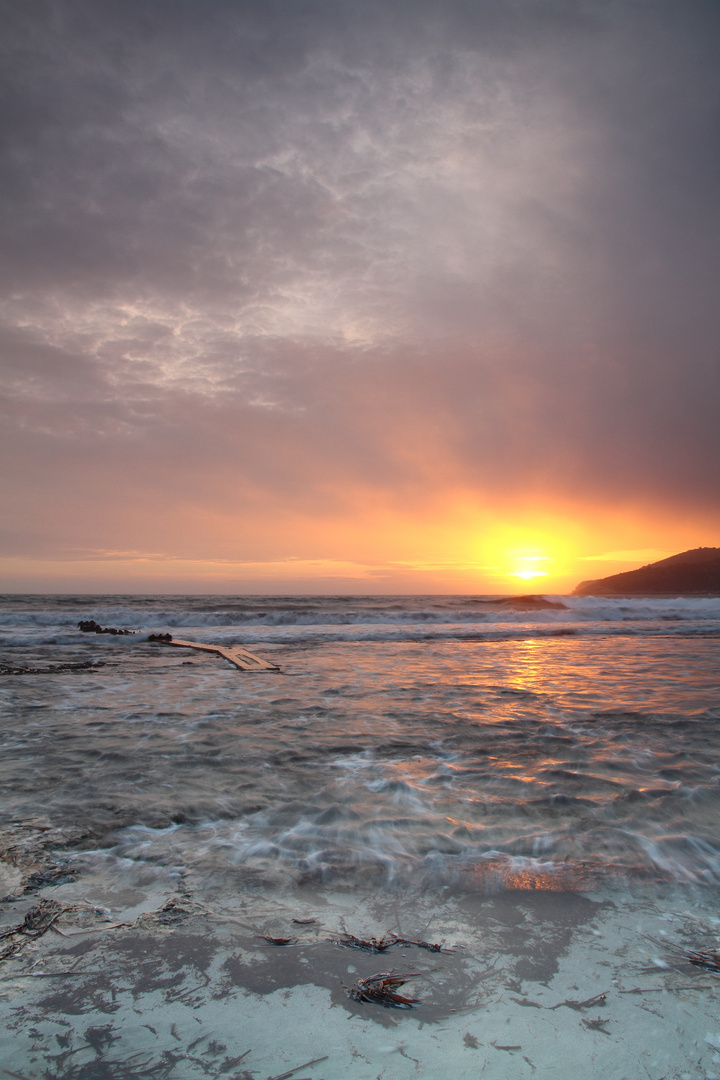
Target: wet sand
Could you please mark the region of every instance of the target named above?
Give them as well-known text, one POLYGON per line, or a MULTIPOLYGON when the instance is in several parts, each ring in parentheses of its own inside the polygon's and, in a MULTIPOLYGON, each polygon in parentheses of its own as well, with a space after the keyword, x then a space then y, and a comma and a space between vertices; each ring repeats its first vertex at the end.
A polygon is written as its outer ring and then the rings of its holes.
POLYGON ((701 1079, 720 1077, 720 975, 702 971, 681 958, 684 949, 715 948, 719 926, 716 890, 668 886, 586 893, 511 890, 493 895, 447 888, 421 894, 307 886, 276 892, 246 880, 208 881, 164 870, 120 873, 95 854, 76 881, 18 894, 23 871, 4 863, 2 893, 21 896, 0 906, 3 927, 17 926, 43 899, 64 909, 48 931, 34 939, 17 932, 0 942, 11 953, 0 964, 0 1057, 6 1075, 29 1079, 89 1080, 150 1077, 260 1079, 288 1074, 322 1080, 427 1077, 508 1078, 701 1079), (418 974, 404 989, 423 1004, 407 1012, 353 1001, 346 993, 357 979, 386 970, 418 974), (445 944, 439 953, 408 944, 377 955, 336 944, 343 933, 380 938, 389 930, 405 938, 445 944), (298 938, 296 945, 272 946, 261 935, 298 938))

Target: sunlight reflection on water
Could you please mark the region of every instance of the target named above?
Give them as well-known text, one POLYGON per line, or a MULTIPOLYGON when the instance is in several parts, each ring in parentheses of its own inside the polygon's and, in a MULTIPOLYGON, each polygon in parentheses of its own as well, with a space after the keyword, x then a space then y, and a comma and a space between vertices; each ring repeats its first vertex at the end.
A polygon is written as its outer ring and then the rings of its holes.
MULTIPOLYGON (((716 822, 720 789, 720 748, 717 737, 717 639, 696 637, 528 636, 510 640, 342 641, 277 645, 268 652, 285 673, 243 676, 207 654, 188 656, 134 639, 78 641, 53 655, 103 658, 105 666, 82 673, 4 679, 6 722, 1 767, 9 816, 18 821, 39 812, 81 829, 92 843, 125 859, 193 866, 221 875, 245 866, 275 879, 320 881, 370 873, 390 882, 460 880, 507 889, 569 887, 601 872, 700 881, 720 881, 716 822)), ((203 639, 202 626, 183 635, 203 639)))

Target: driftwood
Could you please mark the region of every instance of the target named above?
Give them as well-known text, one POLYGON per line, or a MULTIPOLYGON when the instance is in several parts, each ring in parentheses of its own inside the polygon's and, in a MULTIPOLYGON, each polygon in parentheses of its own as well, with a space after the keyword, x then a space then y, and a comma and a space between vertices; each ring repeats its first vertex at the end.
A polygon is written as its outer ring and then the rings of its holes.
POLYGON ((217 653, 240 669, 247 670, 268 670, 279 671, 278 666, 256 656, 240 646, 225 647, 216 645, 194 642, 178 639, 167 634, 159 635, 150 635, 148 640, 184 648, 192 648, 197 650, 217 653))

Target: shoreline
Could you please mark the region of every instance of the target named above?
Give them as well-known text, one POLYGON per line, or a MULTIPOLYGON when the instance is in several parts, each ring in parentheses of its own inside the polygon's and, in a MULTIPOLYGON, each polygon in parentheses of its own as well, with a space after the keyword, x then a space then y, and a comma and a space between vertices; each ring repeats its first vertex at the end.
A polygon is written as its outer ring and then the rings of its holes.
POLYGON ((716 888, 671 885, 579 893, 532 890, 480 894, 447 888, 419 894, 300 886, 283 891, 245 890, 156 869, 133 874, 109 873, 100 863, 78 879, 3 906, 3 921, 19 922, 41 897, 66 909, 46 933, 23 941, 19 954, 0 963, 0 1009, 5 1019, 0 1044, 5 1071, 24 1080, 164 1076, 186 1080, 209 1075, 248 1080, 292 1074, 322 1080, 426 1077, 531 1077, 619 1079, 720 1076, 720 974, 700 970, 681 958, 684 949, 714 947, 718 929, 716 888), (417 976, 410 985, 421 1006, 407 1011, 351 1001, 346 992, 358 978, 392 970, 417 976), (389 931, 411 939, 445 944, 440 954, 408 944, 377 956, 336 943, 343 933, 379 938, 389 931), (261 935, 298 937, 297 945, 272 946, 261 935))

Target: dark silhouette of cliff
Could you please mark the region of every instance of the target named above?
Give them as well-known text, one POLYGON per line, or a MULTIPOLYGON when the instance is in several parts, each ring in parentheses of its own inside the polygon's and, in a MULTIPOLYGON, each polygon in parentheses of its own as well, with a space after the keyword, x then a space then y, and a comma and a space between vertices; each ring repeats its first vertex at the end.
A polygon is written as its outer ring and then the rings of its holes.
POLYGON ((581 582, 573 591, 574 595, 586 596, 591 595, 609 596, 666 595, 720 595, 720 548, 701 547, 684 552, 634 570, 625 572, 599 579, 581 582))

